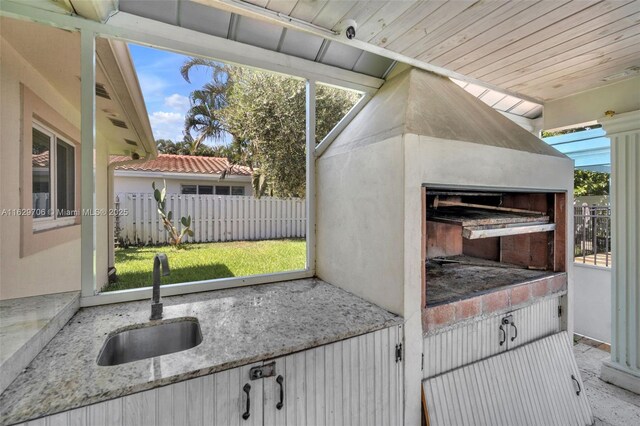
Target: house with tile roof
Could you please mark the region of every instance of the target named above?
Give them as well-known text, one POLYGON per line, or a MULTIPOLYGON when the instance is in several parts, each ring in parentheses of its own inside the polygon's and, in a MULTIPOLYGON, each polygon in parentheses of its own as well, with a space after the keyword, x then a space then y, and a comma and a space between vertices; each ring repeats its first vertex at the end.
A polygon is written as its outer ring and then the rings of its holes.
MULTIPOLYGON (((250 168, 245 166, 233 165, 225 158, 200 156, 165 154, 159 154, 156 158, 148 161, 119 165, 114 168, 114 190, 115 194, 126 193, 152 193, 152 183, 162 186, 163 180, 166 184, 168 194, 230 195, 253 195, 251 180, 252 173, 250 168)), ((122 162, 125 158, 113 156, 111 162, 122 162)))

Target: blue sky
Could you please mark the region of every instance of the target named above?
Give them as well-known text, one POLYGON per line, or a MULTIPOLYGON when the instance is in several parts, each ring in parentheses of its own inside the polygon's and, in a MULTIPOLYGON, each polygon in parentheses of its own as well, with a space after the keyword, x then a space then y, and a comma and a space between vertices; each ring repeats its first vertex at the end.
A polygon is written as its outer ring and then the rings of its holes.
POLYGON ((131 55, 136 69, 146 105, 155 139, 170 139, 174 141, 181 141, 185 114, 189 107, 189 94, 210 80, 210 74, 203 68, 192 69, 190 75, 191 83, 186 82, 180 74, 180 68, 188 57, 183 55, 133 44, 129 44, 131 55))

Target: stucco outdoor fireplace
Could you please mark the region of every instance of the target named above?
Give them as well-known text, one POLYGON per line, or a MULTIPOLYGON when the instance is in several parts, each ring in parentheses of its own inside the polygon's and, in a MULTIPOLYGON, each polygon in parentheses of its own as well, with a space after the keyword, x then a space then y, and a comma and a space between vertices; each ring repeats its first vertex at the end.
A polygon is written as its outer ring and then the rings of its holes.
POLYGON ((317 160, 317 276, 404 317, 404 344, 398 350, 404 364, 405 424, 419 424, 421 414, 431 425, 470 424, 592 424, 592 417, 571 349, 572 242, 570 210, 574 162, 446 78, 415 69, 400 67, 389 76, 385 84, 317 160))

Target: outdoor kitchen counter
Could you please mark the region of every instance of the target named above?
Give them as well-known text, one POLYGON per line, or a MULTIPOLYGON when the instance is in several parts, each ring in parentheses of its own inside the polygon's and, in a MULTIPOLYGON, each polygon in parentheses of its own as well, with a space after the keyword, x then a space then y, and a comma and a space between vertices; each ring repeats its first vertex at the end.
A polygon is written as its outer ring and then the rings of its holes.
POLYGON ((402 323, 401 318, 336 287, 316 279, 301 280, 169 297, 164 298, 164 319, 194 317, 199 320, 203 337, 202 344, 189 350, 114 366, 98 366, 96 360, 105 340, 114 330, 149 321, 150 301, 132 302, 81 309, 52 340, 0 397, 1 416, 0 424, 8 425, 107 400, 137 392, 330 343, 402 323))

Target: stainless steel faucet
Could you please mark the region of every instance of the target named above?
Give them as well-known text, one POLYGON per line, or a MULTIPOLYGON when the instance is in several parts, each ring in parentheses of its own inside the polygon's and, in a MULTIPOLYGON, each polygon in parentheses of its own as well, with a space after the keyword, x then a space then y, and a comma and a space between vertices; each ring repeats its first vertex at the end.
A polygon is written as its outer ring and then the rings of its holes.
POLYGON ((153 284, 152 299, 150 320, 157 320, 162 318, 163 308, 163 304, 160 297, 160 290, 161 278, 160 269, 162 269, 162 276, 167 276, 170 272, 167 256, 163 253, 158 253, 154 256, 153 275, 153 284))

